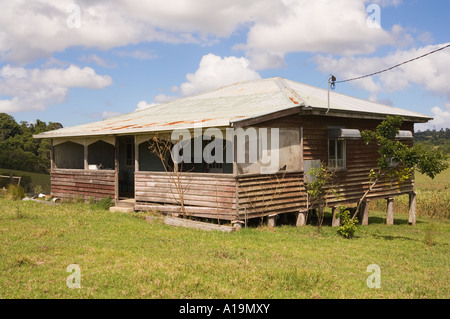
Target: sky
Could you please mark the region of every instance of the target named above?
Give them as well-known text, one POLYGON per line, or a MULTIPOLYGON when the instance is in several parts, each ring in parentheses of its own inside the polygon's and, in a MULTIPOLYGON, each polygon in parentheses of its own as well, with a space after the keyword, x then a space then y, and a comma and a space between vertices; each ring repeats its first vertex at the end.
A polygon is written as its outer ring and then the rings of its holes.
MULTIPOLYGON (((33 122, 37 119, 61 123, 65 127, 97 121, 241 81, 273 77, 281 77, 326 89, 330 73, 342 80, 376 72, 450 44, 450 0, 196 0, 0 0, 0 111, 11 115, 18 121, 33 122)), ((427 124, 415 124, 415 130, 450 128, 450 47, 387 72, 360 80, 336 84, 335 91, 353 96, 426 114, 435 118, 427 124)))

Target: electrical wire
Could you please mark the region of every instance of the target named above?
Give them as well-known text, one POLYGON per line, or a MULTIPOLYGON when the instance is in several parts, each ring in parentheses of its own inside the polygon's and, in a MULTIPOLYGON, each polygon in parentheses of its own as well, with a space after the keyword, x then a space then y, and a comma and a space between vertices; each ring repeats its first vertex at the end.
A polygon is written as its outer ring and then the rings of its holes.
POLYGON ((379 74, 393 69, 400 66, 411 62, 419 59, 450 47, 450 44, 449 44, 445 46, 427 53, 409 60, 403 62, 386 69, 369 74, 362 76, 357 77, 344 80, 336 81, 333 82, 335 83, 341 83, 348 82, 361 79, 379 74))

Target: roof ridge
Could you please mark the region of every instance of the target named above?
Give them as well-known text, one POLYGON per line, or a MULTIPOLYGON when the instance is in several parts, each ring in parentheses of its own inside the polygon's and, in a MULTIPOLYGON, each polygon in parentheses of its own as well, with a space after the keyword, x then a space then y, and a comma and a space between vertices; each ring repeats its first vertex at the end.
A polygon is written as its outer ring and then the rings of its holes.
POLYGON ((280 91, 284 93, 288 99, 289 98, 291 102, 297 105, 306 103, 305 102, 305 100, 291 87, 289 85, 286 81, 286 79, 279 77, 274 77, 276 78, 272 78, 277 85, 280 89, 280 91))
MULTIPOLYGON (((350 98, 358 100, 365 102, 368 102, 386 107, 393 109, 400 110, 404 110, 428 117, 430 117, 427 115, 419 112, 413 111, 411 111, 405 108, 386 104, 375 101, 370 101, 370 100, 355 96, 339 92, 333 91, 335 90, 330 90, 331 93, 336 95, 350 98)), ((296 81, 287 79, 287 81, 298 83, 298 84, 309 87, 315 90, 327 91, 327 89, 296 81)), ((310 95, 305 98, 308 99, 314 95, 311 93, 310 95)), ((301 98, 302 100, 306 102, 305 100, 301 98)))

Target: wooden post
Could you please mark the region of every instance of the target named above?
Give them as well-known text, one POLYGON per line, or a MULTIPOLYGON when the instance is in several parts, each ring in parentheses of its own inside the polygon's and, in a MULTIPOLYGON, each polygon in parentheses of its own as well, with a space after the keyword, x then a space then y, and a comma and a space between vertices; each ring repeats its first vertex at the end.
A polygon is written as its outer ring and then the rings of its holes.
POLYGON ((135 134, 134 139, 134 154, 135 168, 135 172, 139 172, 139 143, 138 138, 135 134))
POLYGON ((386 225, 393 225, 394 223, 394 198, 387 198, 387 203, 386 220, 386 225))
POLYGON ((307 225, 306 224, 306 212, 297 212, 296 215, 296 226, 298 227, 307 225))
POLYGON ((276 219, 278 215, 276 214, 272 214, 268 216, 268 226, 271 227, 275 227, 276 225, 276 219))
POLYGON ((409 216, 408 223, 411 225, 415 226, 416 224, 416 198, 417 194, 414 190, 413 192, 409 193, 409 216))
POLYGON ((87 170, 89 169, 88 160, 88 146, 87 141, 85 138, 84 145, 84 169, 87 170))
POLYGON ((50 171, 54 169, 55 168, 54 151, 53 139, 51 139, 50 142, 50 171))
POLYGON ((115 192, 115 205, 117 206, 119 198, 119 140, 118 136, 115 136, 115 184, 114 182, 115 189, 114 194, 115 192))
POLYGON ((360 209, 360 216, 361 224, 364 225, 368 225, 369 207, 370 200, 368 199, 367 199, 363 201, 361 206, 360 209))
POLYGON ((333 208, 332 206, 332 227, 336 227, 340 226, 340 218, 336 217, 336 208, 338 208, 334 206, 333 208))

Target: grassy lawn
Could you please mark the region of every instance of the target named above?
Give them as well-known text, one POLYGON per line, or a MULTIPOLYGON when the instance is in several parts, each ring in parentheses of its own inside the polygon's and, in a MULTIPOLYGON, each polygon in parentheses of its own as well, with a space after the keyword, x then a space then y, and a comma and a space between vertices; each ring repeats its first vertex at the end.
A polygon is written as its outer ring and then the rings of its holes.
POLYGON ((385 212, 371 212, 368 226, 359 226, 354 239, 348 240, 337 235, 335 228, 324 226, 319 234, 315 226, 296 227, 284 226, 272 229, 265 227, 248 228, 236 233, 207 232, 168 226, 159 220, 149 223, 139 214, 111 213, 87 204, 65 204, 54 206, 38 203, 0 199, 0 298, 445 298, 449 298, 450 274, 449 226, 447 220, 418 217, 415 228, 407 224, 407 215, 396 214, 395 226, 383 226, 385 212), (381 270, 381 289, 369 289, 365 281, 369 275, 366 268, 371 264, 378 264, 381 270), (65 285, 69 274, 65 269, 71 264, 79 265, 81 272, 81 289, 70 289, 65 285))

